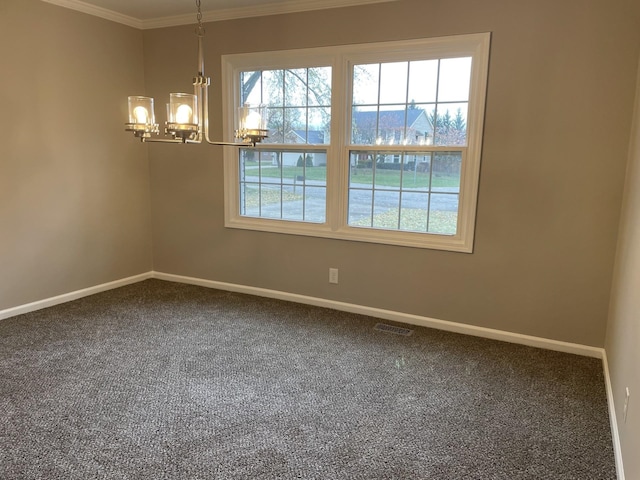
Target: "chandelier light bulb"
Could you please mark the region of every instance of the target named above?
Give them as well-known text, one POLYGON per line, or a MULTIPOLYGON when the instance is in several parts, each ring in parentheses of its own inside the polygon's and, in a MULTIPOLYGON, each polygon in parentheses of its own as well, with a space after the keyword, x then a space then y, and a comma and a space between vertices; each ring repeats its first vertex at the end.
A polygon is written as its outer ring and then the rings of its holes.
POLYGON ((245 123, 245 128, 254 130, 256 129, 260 129, 261 127, 261 121, 262 123, 261 115, 257 112, 252 110, 246 118, 245 123))
POLYGON ((149 119, 149 115, 148 111, 145 107, 141 106, 138 106, 134 108, 133 112, 135 119, 135 123, 142 124, 147 124, 149 119))
POLYGON ((191 119, 192 119, 193 110, 190 106, 185 104, 181 104, 176 111, 176 122, 181 124, 185 124, 192 123, 191 119))

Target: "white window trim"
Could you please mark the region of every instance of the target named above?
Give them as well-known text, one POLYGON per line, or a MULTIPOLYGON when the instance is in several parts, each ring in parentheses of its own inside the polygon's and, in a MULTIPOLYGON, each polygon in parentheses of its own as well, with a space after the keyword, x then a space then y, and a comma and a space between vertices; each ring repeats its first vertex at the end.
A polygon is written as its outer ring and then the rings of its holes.
MULTIPOLYGON (((239 105, 240 93, 237 79, 240 71, 328 66, 332 66, 332 110, 331 145, 322 146, 304 145, 258 145, 257 149, 288 148, 311 151, 320 149, 327 150, 327 198, 326 223, 322 224, 241 216, 239 212, 239 174, 237 149, 226 148, 224 153, 225 227, 329 238, 471 253, 473 249, 488 69, 490 33, 482 33, 425 39, 269 52, 229 55, 222 56, 223 124, 225 139, 233 136, 232 127, 235 123, 235 105, 239 105), (457 230, 456 235, 446 235, 355 227, 347 225, 347 210, 349 178, 349 151, 354 147, 346 142, 351 108, 347 103, 351 87, 350 71, 353 64, 399 61, 398 55, 406 55, 409 60, 468 56, 472 56, 469 103, 467 118, 467 145, 463 147, 427 147, 431 151, 462 151, 462 163, 457 230)), ((426 147, 414 147, 423 152, 426 147)))

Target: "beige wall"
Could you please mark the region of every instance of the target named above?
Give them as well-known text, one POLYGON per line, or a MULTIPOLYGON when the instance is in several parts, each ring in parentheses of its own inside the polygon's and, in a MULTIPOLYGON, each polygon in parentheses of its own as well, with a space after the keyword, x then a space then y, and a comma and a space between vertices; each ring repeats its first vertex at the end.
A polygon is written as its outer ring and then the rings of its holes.
POLYGON ((147 155, 144 145, 136 144, 124 131, 127 95, 141 92, 144 86, 142 33, 131 28, 35 0, 0 0, 0 43, 3 47, 0 62, 0 265, 0 310, 149 271, 151 267, 150 204, 147 155))
POLYGON ((610 314, 606 342, 606 348, 619 433, 625 465, 626 478, 633 479, 640 478, 640 459, 637 454, 640 450, 640 210, 640 76, 639 74, 632 141, 625 190, 613 287, 612 291, 610 314), (624 416, 625 387, 631 392, 626 422, 624 416))
MULTIPOLYGON (((635 84, 635 74, 640 43, 640 5, 637 1, 618 0, 614 9, 608 0, 525 1, 485 0, 403 0, 386 4, 207 24, 207 66, 213 78, 212 110, 220 113, 220 54, 492 31, 492 44, 484 142, 474 254, 467 254, 225 229, 222 154, 220 147, 150 147, 154 252, 154 267, 158 271, 291 292, 593 346, 603 346, 635 84), (328 267, 340 268, 340 285, 328 285, 328 267)), ((166 98, 171 90, 188 90, 195 70, 195 42, 192 26, 148 31, 144 33, 147 88, 155 97, 166 98)), ((212 122, 216 138, 221 136, 220 120, 212 122)))

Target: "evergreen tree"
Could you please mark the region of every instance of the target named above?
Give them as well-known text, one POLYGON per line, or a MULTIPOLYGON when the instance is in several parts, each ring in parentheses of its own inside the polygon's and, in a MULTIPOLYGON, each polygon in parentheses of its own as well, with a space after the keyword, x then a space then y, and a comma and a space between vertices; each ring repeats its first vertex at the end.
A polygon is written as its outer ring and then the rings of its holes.
POLYGON ((466 142, 466 123, 459 107, 453 118, 448 110, 443 114, 439 114, 434 110, 429 115, 429 119, 434 129, 435 135, 434 143, 437 145, 464 145, 466 142))

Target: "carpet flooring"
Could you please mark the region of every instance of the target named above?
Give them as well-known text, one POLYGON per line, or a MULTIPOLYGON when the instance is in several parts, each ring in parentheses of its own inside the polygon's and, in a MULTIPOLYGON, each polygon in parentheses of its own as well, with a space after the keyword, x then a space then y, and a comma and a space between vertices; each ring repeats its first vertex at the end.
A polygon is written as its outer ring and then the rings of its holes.
POLYGON ((377 319, 338 311, 157 280, 149 280, 61 305, 0 321, 0 479, 436 479, 616 479, 614 461, 601 360, 417 327, 409 337, 374 330, 377 319))

